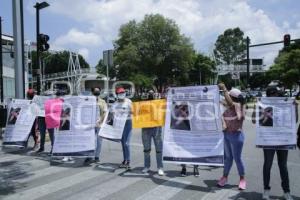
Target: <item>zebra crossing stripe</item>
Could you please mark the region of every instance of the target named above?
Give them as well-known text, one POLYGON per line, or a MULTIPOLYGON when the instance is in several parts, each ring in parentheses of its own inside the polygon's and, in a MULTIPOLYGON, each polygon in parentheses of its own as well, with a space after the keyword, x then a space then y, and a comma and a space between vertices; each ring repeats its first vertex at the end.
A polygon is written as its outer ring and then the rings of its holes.
POLYGON ((193 182, 191 182, 182 180, 178 178, 174 178, 167 181, 153 189, 136 199, 137 200, 154 200, 152 199, 159 200, 163 200, 172 198, 174 196, 190 184, 193 182))
POLYGON ((108 172, 100 172, 102 171, 96 172, 95 170, 89 169, 89 170, 78 173, 77 174, 62 178, 43 185, 32 188, 6 197, 3 197, 3 200, 11 200, 30 199, 32 200, 40 198, 44 196, 72 186, 96 177, 106 173, 108 172))

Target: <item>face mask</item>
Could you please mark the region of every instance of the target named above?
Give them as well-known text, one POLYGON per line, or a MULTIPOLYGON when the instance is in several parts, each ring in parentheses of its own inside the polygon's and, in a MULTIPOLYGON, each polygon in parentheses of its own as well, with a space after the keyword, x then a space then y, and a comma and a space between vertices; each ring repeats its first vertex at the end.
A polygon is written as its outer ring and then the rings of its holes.
POLYGON ((100 95, 100 91, 96 91, 92 94, 95 96, 99 96, 100 95))
POLYGON ((126 93, 121 93, 117 95, 118 99, 122 99, 120 100, 125 99, 126 95, 126 93))

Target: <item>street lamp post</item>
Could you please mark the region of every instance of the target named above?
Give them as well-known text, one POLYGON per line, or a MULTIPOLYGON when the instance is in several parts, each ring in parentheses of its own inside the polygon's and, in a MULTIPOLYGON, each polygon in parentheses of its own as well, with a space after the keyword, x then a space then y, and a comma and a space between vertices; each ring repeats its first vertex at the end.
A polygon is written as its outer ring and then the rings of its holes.
POLYGON ((3 103, 4 99, 3 84, 3 62, 2 47, 2 19, 0 16, 0 93, 1 99, 0 104, 3 103))
POLYGON ((48 7, 50 5, 46 2, 37 3, 39 2, 37 2, 34 7, 35 9, 36 7, 36 42, 37 46, 36 53, 36 65, 38 70, 37 75, 37 94, 40 94, 41 88, 40 78, 41 78, 40 58, 40 48, 39 50, 40 44, 39 36, 40 34, 40 28, 39 15, 39 11, 44 8, 48 7))

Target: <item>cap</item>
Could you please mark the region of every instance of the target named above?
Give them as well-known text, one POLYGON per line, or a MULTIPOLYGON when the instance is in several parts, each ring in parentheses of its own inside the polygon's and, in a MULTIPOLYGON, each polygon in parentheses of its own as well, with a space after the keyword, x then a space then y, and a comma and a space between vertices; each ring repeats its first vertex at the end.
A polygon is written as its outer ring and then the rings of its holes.
POLYGON ((230 96, 237 98, 242 94, 240 90, 235 88, 234 88, 230 90, 229 93, 230 96))
POLYGON ((125 93, 125 89, 122 87, 120 87, 116 89, 116 93, 118 94, 121 93, 125 93))

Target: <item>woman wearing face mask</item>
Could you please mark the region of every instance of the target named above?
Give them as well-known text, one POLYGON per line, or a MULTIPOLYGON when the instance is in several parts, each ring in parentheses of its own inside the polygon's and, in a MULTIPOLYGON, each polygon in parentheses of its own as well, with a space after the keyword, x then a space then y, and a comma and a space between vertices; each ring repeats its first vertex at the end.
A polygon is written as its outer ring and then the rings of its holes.
POLYGON ((240 177, 239 185, 238 186, 240 190, 246 190, 246 181, 244 177, 245 173, 244 166, 243 162, 241 158, 244 141, 244 135, 242 130, 243 122, 245 117, 244 106, 244 100, 241 94, 241 91, 237 89, 232 89, 228 92, 225 85, 222 83, 219 84, 219 88, 224 91, 225 98, 227 107, 223 115, 224 120, 225 124, 224 135, 224 168, 223 175, 219 181, 217 185, 220 187, 224 187, 227 183, 228 179, 228 176, 234 160, 235 160, 240 177))
POLYGON ((128 113, 127 119, 125 125, 121 141, 123 153, 123 161, 120 166, 120 168, 125 168, 129 169, 130 167, 130 148, 129 144, 131 135, 132 127, 132 121, 131 116, 132 110, 131 112, 132 103, 130 99, 126 98, 126 93, 125 88, 121 87, 116 89, 117 99, 117 101, 112 105, 112 109, 114 113, 128 113))

